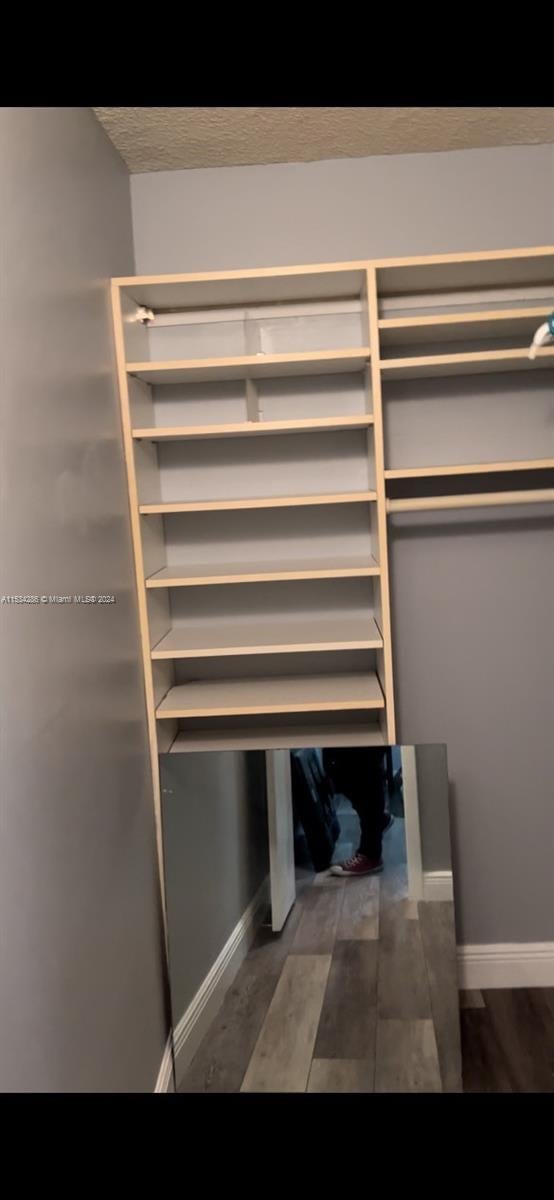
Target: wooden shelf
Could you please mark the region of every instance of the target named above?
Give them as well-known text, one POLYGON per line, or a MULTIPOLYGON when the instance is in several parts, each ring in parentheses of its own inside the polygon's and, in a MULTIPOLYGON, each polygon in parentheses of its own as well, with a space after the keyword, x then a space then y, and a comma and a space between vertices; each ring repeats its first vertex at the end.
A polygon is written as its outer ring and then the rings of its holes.
POLYGON ((372 502, 376 500, 376 491, 368 491, 297 496, 206 501, 167 502, 139 505, 140 514, 159 514, 238 510, 329 505, 372 502))
POLYGON ((509 337, 529 335, 529 343, 535 329, 548 315, 548 305, 509 309, 394 318, 379 319, 380 341, 383 346, 414 344, 418 342, 434 342, 509 337))
POLYGON ((386 479, 429 478, 433 477, 507 472, 516 471, 528 471, 554 468, 554 458, 546 459, 476 463, 461 465, 448 465, 418 468, 387 469, 384 473, 386 479))
POLYGON ((347 727, 340 725, 310 723, 305 726, 286 724, 281 726, 269 725, 264 728, 252 728, 247 725, 243 728, 218 734, 212 729, 196 730, 178 733, 170 748, 169 753, 181 753, 240 750, 299 749, 307 747, 332 748, 370 746, 385 746, 385 739, 380 727, 357 721, 349 723, 347 727))
POLYGON ((126 365, 127 372, 150 384, 205 382, 218 380, 247 379, 354 372, 365 368, 369 359, 369 346, 351 349, 267 355, 253 355, 222 358, 210 358, 156 362, 133 362, 126 365))
POLYGON ((123 277, 114 278, 114 285, 127 291, 139 304, 161 311, 171 309, 197 309, 235 305, 344 299, 361 296, 367 269, 367 260, 351 262, 211 272, 123 277))
POLYGON ((514 349, 426 356, 417 356, 392 359, 381 359, 380 366, 383 379, 410 379, 414 378, 496 372, 554 367, 554 346, 540 349, 535 360, 531 361, 528 356, 528 350, 514 349))
POLYGON ((252 421, 196 426, 187 426, 136 428, 133 432, 133 439, 146 439, 154 441, 179 440, 202 440, 212 438, 255 436, 261 436, 279 433, 287 433, 363 429, 371 426, 374 421, 373 415, 366 414, 331 417, 309 418, 293 420, 252 421))
POLYGON ((158 719, 236 716, 261 714, 383 709, 385 702, 377 676, 371 672, 355 674, 276 678, 225 680, 188 683, 172 687, 155 712, 158 719))
POLYGON ((380 574, 380 567, 373 558, 368 562, 367 556, 344 556, 343 558, 302 560, 302 566, 299 560, 274 561, 266 566, 260 561, 247 563, 189 564, 164 567, 146 580, 146 588, 223 585, 249 583, 376 576, 380 574))
POLYGON ((315 652, 379 649, 383 647, 382 636, 373 618, 322 618, 316 616, 309 618, 284 619, 280 618, 263 619, 255 618, 232 625, 227 621, 218 625, 215 621, 201 625, 192 621, 183 626, 174 627, 152 649, 151 656, 153 660, 168 659, 182 659, 315 652))
POLYGON ((554 246, 544 246, 503 251, 476 252, 383 259, 375 261, 378 272, 378 287, 380 296, 392 296, 417 293, 437 293, 455 290, 541 286, 552 289, 554 282, 554 246))

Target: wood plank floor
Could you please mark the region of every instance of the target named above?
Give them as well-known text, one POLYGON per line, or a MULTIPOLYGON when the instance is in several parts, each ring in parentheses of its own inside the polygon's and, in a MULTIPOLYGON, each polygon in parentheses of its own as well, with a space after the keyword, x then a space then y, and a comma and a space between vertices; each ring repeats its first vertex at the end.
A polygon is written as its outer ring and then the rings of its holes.
POLYGON ((453 905, 417 904, 407 898, 404 821, 397 818, 384 843, 385 870, 381 876, 342 880, 327 874, 303 876, 296 903, 280 936, 261 928, 217 1016, 181 1082, 180 1092, 434 1092, 461 1091, 459 1010, 454 946, 448 944, 453 932, 453 905))
POLYGON ((461 993, 461 1018, 464 1091, 472 1093, 554 1093, 554 988, 491 989, 481 992, 461 993))

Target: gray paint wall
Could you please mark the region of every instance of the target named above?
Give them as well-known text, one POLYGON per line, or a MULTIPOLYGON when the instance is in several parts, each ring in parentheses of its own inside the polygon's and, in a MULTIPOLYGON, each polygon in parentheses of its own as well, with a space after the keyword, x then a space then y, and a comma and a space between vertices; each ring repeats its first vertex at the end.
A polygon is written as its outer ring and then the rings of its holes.
POLYGON ((1 380, 1 594, 116 594, 115 605, 26 605, 1 607, 0 894, 0 1091, 153 1091, 168 1031, 144 704, 132 576, 130 537, 115 386, 107 277, 133 271, 128 175, 90 110, 83 108, 0 108, 2 183, 0 191, 2 375, 1 380))
MULTIPOLYGON (((554 916, 551 899, 552 810, 551 717, 554 710, 552 619, 547 607, 552 591, 552 515, 532 518, 526 513, 503 521, 477 514, 461 523, 464 534, 453 535, 428 517, 396 519, 391 528, 392 597, 400 727, 398 735, 403 742, 446 742, 452 786, 458 932, 462 942, 538 941, 554 939, 554 916), (401 532, 412 521, 410 536, 401 532)), ((554 240, 554 146, 526 146, 422 155, 146 174, 131 178, 136 266, 139 273, 219 269, 330 261, 364 257, 518 247, 550 243, 554 240)), ((445 518, 454 526, 460 514, 445 518)))
POLYGON ((161 755, 163 822, 172 1009, 175 1028, 237 923, 258 891, 269 870, 265 774, 265 756, 259 751, 161 755))

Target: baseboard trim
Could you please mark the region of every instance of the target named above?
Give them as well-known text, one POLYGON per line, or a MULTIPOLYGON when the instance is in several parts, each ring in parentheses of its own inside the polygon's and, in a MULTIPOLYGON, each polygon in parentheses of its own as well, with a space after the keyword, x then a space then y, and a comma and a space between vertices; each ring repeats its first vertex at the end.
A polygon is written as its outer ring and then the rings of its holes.
POLYGON ((269 902, 269 879, 268 875, 241 917, 191 1002, 176 1026, 174 1033, 174 1048, 177 1083, 178 1087, 195 1053, 217 1012, 247 953, 260 919, 269 902))
POLYGON ((524 943, 477 945, 464 945, 457 948, 459 984, 461 989, 476 990, 492 988, 554 987, 554 942, 547 943, 524 943))
POLYGON ((172 1036, 171 1032, 164 1051, 155 1088, 153 1093, 174 1093, 175 1087, 173 1065, 173 1057, 172 1036))
POLYGON ((442 871, 431 871, 423 872, 422 885, 424 901, 452 901, 454 897, 453 888, 453 879, 452 872, 444 870, 442 871))

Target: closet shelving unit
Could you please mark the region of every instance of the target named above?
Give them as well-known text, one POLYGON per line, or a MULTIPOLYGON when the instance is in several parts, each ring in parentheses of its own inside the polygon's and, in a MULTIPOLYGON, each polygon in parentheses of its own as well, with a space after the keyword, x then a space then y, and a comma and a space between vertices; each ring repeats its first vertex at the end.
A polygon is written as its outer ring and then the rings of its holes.
POLYGON ((380 389, 370 350, 377 331, 377 303, 366 262, 313 267, 113 280, 112 296, 154 784, 158 794, 157 755, 205 749, 291 747, 308 744, 383 744, 395 737, 380 389))
POLYGON ((554 394, 554 348, 544 348, 532 363, 527 352, 534 331, 554 306, 554 247, 527 250, 366 261, 261 270, 117 279, 112 282, 114 324, 155 798, 159 806, 158 753, 213 749, 394 742, 395 728, 386 513, 554 500, 552 407, 554 394), (520 388, 506 424, 495 417, 497 398, 514 387, 520 388), (470 444, 483 447, 476 463, 470 444))
POLYGON ((554 307, 554 247, 526 250, 377 261, 378 343, 373 349, 381 377, 385 431, 385 470, 387 513, 537 503, 554 499, 554 346, 542 347, 532 362, 527 351, 535 331, 554 307), (482 462, 462 450, 469 443, 481 445, 482 462), (506 405, 506 395, 514 397, 499 420, 497 400, 506 405), (484 486, 481 492, 475 489, 480 476, 484 486))

